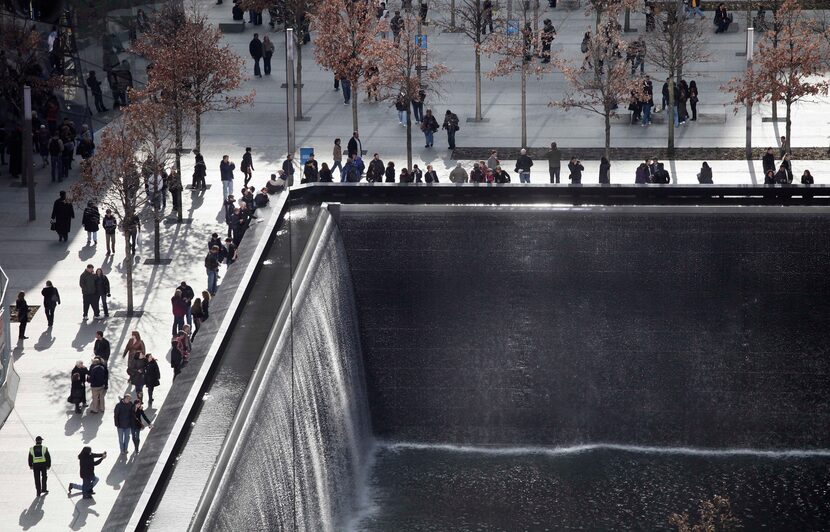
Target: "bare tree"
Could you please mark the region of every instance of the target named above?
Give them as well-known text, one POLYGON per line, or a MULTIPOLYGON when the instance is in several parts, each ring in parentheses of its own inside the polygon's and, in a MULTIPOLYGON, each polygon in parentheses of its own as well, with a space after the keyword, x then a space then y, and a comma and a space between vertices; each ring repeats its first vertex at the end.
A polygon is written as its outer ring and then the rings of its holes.
POLYGON ((670 114, 675 112, 675 96, 673 88, 685 67, 692 64, 708 61, 710 56, 706 48, 709 41, 709 35, 704 35, 704 31, 711 31, 710 25, 698 24, 691 18, 685 17, 683 12, 684 6, 681 0, 663 5, 665 9, 657 18, 657 30, 649 33, 646 39, 648 47, 648 59, 654 66, 667 72, 667 83, 669 88, 668 151, 674 150, 675 138, 674 117, 670 114))

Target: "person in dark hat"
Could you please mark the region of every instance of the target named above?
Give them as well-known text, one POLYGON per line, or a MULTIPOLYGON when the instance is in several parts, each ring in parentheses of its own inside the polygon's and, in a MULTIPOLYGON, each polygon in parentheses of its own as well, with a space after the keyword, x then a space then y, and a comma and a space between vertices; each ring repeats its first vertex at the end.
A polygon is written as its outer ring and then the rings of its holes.
POLYGON ((51 468, 51 458, 48 450, 46 446, 42 445, 43 438, 38 435, 35 439, 36 444, 29 449, 28 460, 29 468, 34 472, 34 479, 37 496, 48 494, 47 483, 47 470, 51 468))

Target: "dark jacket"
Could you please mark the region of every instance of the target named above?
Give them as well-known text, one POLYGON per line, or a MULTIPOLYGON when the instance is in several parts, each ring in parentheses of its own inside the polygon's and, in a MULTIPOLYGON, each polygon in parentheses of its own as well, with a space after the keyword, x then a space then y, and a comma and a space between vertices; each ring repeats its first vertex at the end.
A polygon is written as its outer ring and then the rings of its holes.
POLYGON ((766 153, 762 158, 763 170, 766 175, 767 171, 771 170, 776 171, 775 164, 775 158, 774 154, 766 153))
POLYGON ((95 356, 100 358, 107 362, 111 352, 111 347, 109 341, 105 339, 95 340, 93 351, 95 356))
POLYGON ((132 424, 132 403, 125 403, 120 399, 114 409, 114 423, 117 428, 131 428, 132 424))
POLYGON ((28 455, 28 464, 30 468, 35 466, 40 467, 44 467, 48 470, 51 466, 51 457, 47 448, 40 444, 35 444, 31 449, 28 455), (46 461, 44 463, 36 464, 33 463, 33 453, 39 457, 44 456, 46 461))
POLYGON ((131 412, 132 416, 131 417, 132 428, 136 429, 140 429, 144 427, 142 420, 148 425, 152 424, 145 414, 143 407, 136 409, 135 404, 132 405, 131 412))
POLYGON ((17 309, 18 321, 21 323, 28 323, 28 314, 29 306, 25 300, 17 299, 15 303, 16 311, 17 309))
POLYGON ((42 289, 41 293, 43 297, 43 303, 45 307, 54 307, 61 303, 59 293, 57 289, 53 286, 51 287, 46 287, 42 289))
POLYGON ((435 132, 439 130, 439 125, 434 115, 425 115, 422 122, 421 127, 422 131, 426 132, 427 131, 435 132))
POLYGON ((561 166, 561 151, 557 148, 553 148, 546 153, 546 157, 549 163, 549 167, 556 168, 561 166))
POLYGON ((812 176, 813 175, 810 175, 802 174, 801 181, 802 184, 810 184, 810 185, 814 184, 814 180, 812 176))
POLYGON ((70 202, 59 199, 54 202, 51 218, 55 220, 55 231, 59 233, 69 233, 71 226, 71 219, 75 217, 73 205, 70 202))
POLYGON ((321 169, 318 174, 319 180, 321 182, 333 182, 331 170, 326 168, 327 169, 321 169))
POLYGON ((531 158, 525 154, 526 155, 519 155, 518 159, 517 159, 515 171, 518 172, 522 171, 523 172, 529 172, 531 167, 533 166, 533 162, 531 158))
POLYGON ((433 170, 431 171, 426 171, 424 174, 424 180, 428 183, 437 183, 439 182, 437 174, 437 172, 433 170))
POLYGON ((699 184, 713 184, 712 168, 707 166, 708 167, 701 167, 701 170, 698 176, 699 184))
POLYGON ((252 58, 256 59, 260 59, 263 54, 263 49, 262 42, 258 39, 255 38, 250 41, 249 46, 249 52, 252 58))
POLYGON ((246 172, 249 170, 253 170, 252 158, 252 154, 246 151, 242 157, 241 166, 241 171, 246 172))
POLYGON ((510 183, 511 181, 510 175, 506 171, 502 169, 501 171, 494 171, 494 182, 501 184, 510 183))
POLYGON ((103 459, 103 454, 94 453, 84 454, 82 453, 78 455, 80 467, 80 477, 83 479, 94 477, 94 466, 100 464, 103 459))
POLYGON ((604 184, 610 184, 610 162, 601 161, 599 171, 599 183, 604 184))
POLYGON ((153 360, 152 362, 148 362, 145 368, 145 382, 146 386, 151 387, 157 387, 160 383, 160 371, 157 360, 153 360))
POLYGON ((108 279, 105 274, 100 276, 96 275, 95 280, 96 292, 97 296, 110 296, 110 284, 108 279))
POLYGON ((353 137, 351 137, 347 145, 347 151, 348 155, 362 155, 362 153, 358 150, 362 149, 360 144, 358 140, 353 137))
POLYGON ((85 230, 90 232, 94 232, 99 230, 100 220, 100 213, 97 207, 87 207, 84 211, 82 219, 82 223, 85 230))
POLYGON ((234 180, 233 171, 235 168, 235 164, 229 161, 220 161, 220 170, 221 180, 225 181, 226 180, 234 180))
POLYGON ((395 168, 392 166, 387 166, 384 173, 385 175, 385 181, 388 182, 395 182, 395 168))
POLYGON ((94 273, 84 270, 80 277, 79 284, 83 295, 88 296, 93 296, 97 294, 97 285, 94 273))
POLYGON ((310 183, 317 182, 319 178, 317 162, 318 161, 309 159, 306 163, 304 167, 304 182, 310 183))
POLYGON ((108 384, 108 371, 105 365, 101 364, 93 364, 89 371, 88 377, 88 381, 91 387, 106 387, 108 384))
MULTIPOLYGON (((378 159, 372 159, 369 164, 366 175, 367 181, 372 182, 378 182, 382 181, 384 174, 384 164, 382 160, 378 159)), ((393 172, 394 175, 394 169, 393 172)))
POLYGON ((218 271, 219 265, 218 253, 216 254, 209 252, 204 261, 206 269, 212 271, 218 271))
POLYGON ((573 183, 581 183, 582 173, 584 170, 584 166, 579 163, 569 163, 568 167, 570 171, 570 175, 569 177, 573 183))
POLYGON ((117 227, 117 221, 114 215, 105 215, 103 218, 103 227, 106 234, 115 234, 117 227))

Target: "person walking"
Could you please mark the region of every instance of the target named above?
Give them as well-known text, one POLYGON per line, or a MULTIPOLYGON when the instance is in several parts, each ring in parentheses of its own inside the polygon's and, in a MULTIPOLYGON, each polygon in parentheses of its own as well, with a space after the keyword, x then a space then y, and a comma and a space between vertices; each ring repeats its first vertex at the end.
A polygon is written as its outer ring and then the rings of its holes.
POLYGON ((448 143, 448 149, 454 150, 456 146, 455 143, 455 133, 460 130, 458 116, 449 110, 446 110, 445 117, 442 127, 447 131, 448 143))
POLYGON ((48 144, 48 151, 51 168, 51 182, 61 182, 63 178, 62 155, 64 148, 63 143, 60 138, 57 131, 52 131, 52 134, 48 144))
POLYGON ((246 147, 243 155, 241 164, 240 168, 244 175, 244 186, 247 187, 249 182, 252 177, 252 172, 254 169, 252 159, 252 153, 250 147, 246 147))
POLYGON ((132 406, 132 395, 127 392, 114 408, 114 422, 117 429, 119 445, 121 454, 127 454, 133 421, 132 406))
POLYGON ((552 142, 549 150, 546 154, 549 166, 550 183, 560 183, 561 153, 557 146, 557 142, 552 142))
POLYGON ((341 176, 341 183, 343 179, 342 155, 341 139, 339 138, 334 139, 333 154, 333 160, 331 168, 331 172, 333 173, 335 169, 339 169, 341 176))
POLYGON ((91 404, 88 413, 103 413, 105 409, 105 397, 108 384, 108 370, 105 363, 101 358, 96 356, 91 364, 87 378, 90 386, 91 394, 91 404))
POLYGON ((227 199, 233 192, 233 181, 234 177, 233 172, 235 168, 235 164, 229 160, 229 155, 224 155, 220 164, 220 177, 223 188, 223 198, 227 199))
POLYGON ((571 180, 571 184, 581 184, 582 171, 584 171, 584 167, 581 163, 576 157, 572 157, 569 163, 568 167, 570 172, 569 179, 571 180))
POLYGON ((204 263, 207 275, 208 291, 212 296, 215 296, 217 291, 217 285, 219 266, 219 246, 211 246, 211 248, 205 259, 204 263))
POLYGON ((515 171, 519 174, 520 183, 530 183, 530 169, 533 165, 533 161, 527 154, 526 149, 522 148, 516 163, 515 171))
POLYGON ((384 165, 383 161, 379 158, 379 154, 375 153, 367 168, 366 177, 367 181, 372 183, 379 182, 383 182, 384 170, 384 165))
POLYGON ((275 50, 275 45, 266 34, 262 39, 263 62, 263 69, 265 75, 271 75, 271 60, 275 50))
POLYGON ((54 323, 54 313, 57 305, 61 304, 60 296, 58 290, 53 286, 52 282, 47 280, 44 287, 41 292, 45 314, 47 319, 48 327, 52 327, 54 323))
POLYGON ((83 307, 83 320, 87 320, 90 307, 92 308, 94 315, 94 319, 99 319, 98 295, 96 281, 95 270, 93 264, 88 264, 80 277, 79 284, 82 293, 83 307))
POLYGON ((352 136, 349 141, 347 147, 347 153, 349 157, 356 156, 362 157, 363 153, 362 147, 362 143, 360 139, 358 131, 354 131, 352 136))
POLYGON ((71 384, 70 395, 67 402, 71 403, 75 405, 75 413, 81 413, 82 409, 87 406, 86 395, 86 385, 88 373, 88 369, 84 365, 83 361, 78 360, 71 372, 71 384))
POLYGON ((57 233, 60 241, 66 242, 68 239, 68 234, 71 229, 71 220, 75 217, 74 210, 71 202, 67 200, 66 191, 60 191, 58 199, 54 202, 51 217, 52 222, 54 225, 54 229, 57 233))
POLYGON ((131 435, 134 446, 134 453, 139 454, 140 437, 140 433, 146 425, 148 430, 152 428, 152 424, 144 411, 142 402, 140 399, 136 399, 133 404, 131 410, 131 435))
POLYGON ((116 233, 118 222, 110 209, 106 209, 102 224, 105 234, 105 238, 107 250, 106 255, 114 254, 116 245, 116 233))
POLYGON ((94 356, 101 359, 105 365, 107 364, 111 353, 111 345, 109 341, 105 339, 103 331, 96 331, 93 349, 94 356))
POLYGON ((122 222, 127 225, 128 243, 128 249, 124 251, 127 252, 134 257, 136 253, 136 249, 139 242, 139 233, 141 229, 141 221, 138 215, 134 214, 131 218, 122 222))
POLYGON ((157 360, 152 354, 148 354, 146 358, 145 375, 145 383, 148 393, 148 405, 152 407, 153 401, 153 391, 160 383, 160 371, 157 360))
POLYGON ((97 78, 95 71, 89 71, 88 77, 85 82, 90 89, 90 91, 94 98, 94 104, 98 113, 104 112, 108 111, 103 102, 103 95, 101 87, 101 82, 97 78))
POLYGON ((260 60, 263 56, 263 45, 262 41, 260 41, 258 33, 255 33, 252 39, 249 44, 249 55, 253 58, 254 62, 254 75, 257 77, 262 77, 260 69, 260 60))
POLYGON ((29 307, 25 299, 25 293, 22 291, 18 293, 15 305, 19 326, 19 331, 18 340, 24 340, 29 338, 25 334, 28 318, 29 307))
POLYGON ((107 452, 99 453, 93 453, 91 447, 85 446, 78 456, 80 467, 80 476, 82 480, 81 484, 70 483, 68 489, 68 493, 71 497, 73 489, 81 491, 83 499, 90 499, 95 493, 93 490, 99 479, 94 473, 94 467, 102 462, 107 456, 107 452))
POLYGON ((90 244, 97 245, 97 234, 100 224, 100 212, 94 202, 89 201, 86 208, 83 213, 82 219, 82 223, 87 234, 87 240, 86 245, 89 246, 90 244))
POLYGON ((175 335, 184 326, 185 316, 187 313, 186 303, 184 301, 181 290, 177 289, 174 295, 171 299, 172 306, 173 320, 172 334, 175 335))
POLYGON ((549 63, 551 56, 551 45, 556 35, 556 31, 550 19, 544 19, 543 26, 541 33, 542 51, 542 63, 549 63))
POLYGON ((48 478, 47 472, 51 467, 51 457, 47 447, 42 444, 43 439, 40 435, 35 438, 35 445, 29 449, 28 458, 28 464, 34 475, 34 480, 36 491, 38 497, 42 494, 48 494, 47 482, 48 478))
POLYGON ((351 100, 351 85, 350 81, 346 78, 342 78, 340 81, 342 86, 342 92, 344 101, 344 105, 350 104, 351 100))
POLYGON ((96 297, 100 300, 100 304, 102 308, 104 317, 109 317, 108 310, 107 298, 111 297, 109 280, 100 267, 95 272, 96 293, 96 297))
POLYGON ((433 114, 431 109, 427 109, 420 126, 425 136, 425 142, 426 140, 425 148, 429 148, 433 147, 433 140, 434 133, 439 130, 439 125, 433 114))
POLYGON ((600 184, 610 184, 610 163, 608 159, 602 155, 599 168, 599 180, 598 178, 600 184))

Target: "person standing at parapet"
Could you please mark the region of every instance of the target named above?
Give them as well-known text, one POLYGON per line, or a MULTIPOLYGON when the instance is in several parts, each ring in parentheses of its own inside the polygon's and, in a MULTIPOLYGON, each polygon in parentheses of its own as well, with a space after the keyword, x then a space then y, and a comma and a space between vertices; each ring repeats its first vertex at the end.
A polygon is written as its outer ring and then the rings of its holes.
POLYGON ((28 462, 29 468, 34 472, 34 480, 37 496, 49 493, 47 486, 47 470, 51 468, 51 458, 48 450, 46 446, 42 445, 43 438, 38 435, 35 439, 36 444, 30 448, 28 455, 28 462))
POLYGON ((557 142, 552 142, 550 150, 548 151, 546 155, 549 165, 550 183, 560 183, 561 158, 561 153, 557 146, 557 142))
POLYGON ((527 155, 527 151, 523 148, 520 152, 520 156, 518 157, 515 170, 519 175, 521 183, 530 183, 530 169, 533 165, 532 159, 527 155))
POLYGON ((233 181, 234 177, 233 172, 235 168, 235 164, 229 160, 229 155, 224 155, 220 164, 220 177, 223 187, 223 198, 226 199, 233 191, 233 181))

